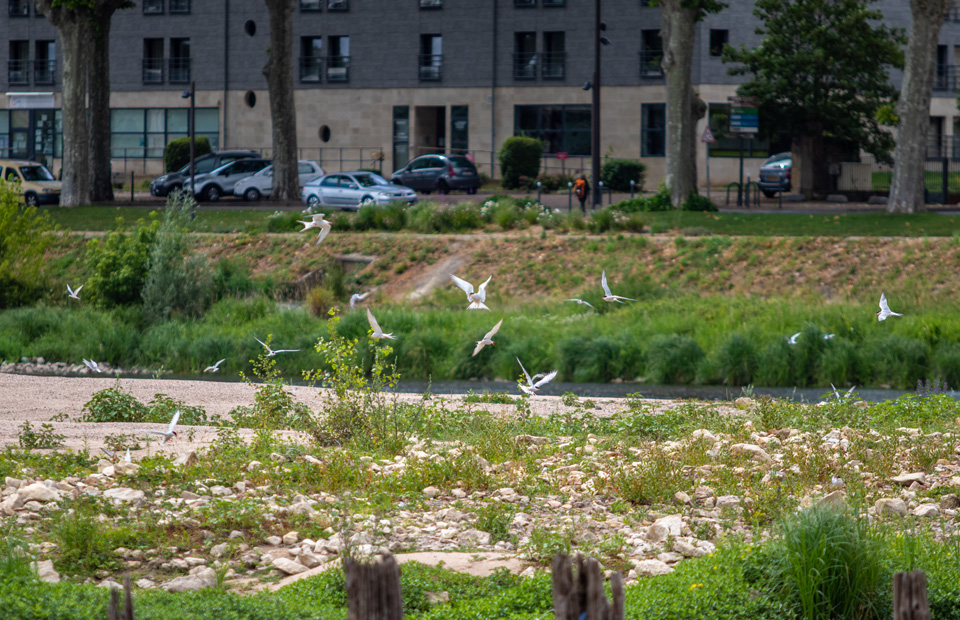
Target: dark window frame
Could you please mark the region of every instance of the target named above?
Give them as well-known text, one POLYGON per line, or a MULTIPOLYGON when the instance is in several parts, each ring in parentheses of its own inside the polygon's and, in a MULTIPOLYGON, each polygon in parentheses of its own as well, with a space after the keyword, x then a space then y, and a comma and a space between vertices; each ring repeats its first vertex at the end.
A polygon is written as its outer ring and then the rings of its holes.
POLYGON ((142 11, 143 15, 148 16, 162 15, 165 14, 165 4, 164 0, 142 0, 142 11))
POLYGON ((541 139, 544 144, 544 155, 550 155, 559 152, 565 152, 572 156, 589 156, 591 128, 589 122, 583 127, 568 127, 568 119, 573 113, 589 115, 590 104, 561 104, 553 105, 546 104, 542 105, 514 105, 514 130, 513 135, 517 136, 521 135, 541 139), (544 116, 552 113, 560 113, 560 128, 544 128, 544 116), (522 127, 521 118, 525 114, 534 114, 536 118, 536 128, 522 127), (548 150, 552 141, 544 137, 558 137, 559 150, 548 150), (583 144, 586 148, 582 151, 574 148, 577 143, 583 144))
POLYGON ((709 29, 709 56, 713 58, 718 58, 722 57, 724 47, 729 44, 729 29, 709 29))
POLYGON ((641 106, 641 157, 665 157, 666 145, 666 136, 665 103, 643 103, 641 106), (658 127, 650 127, 650 115, 652 111, 657 111, 662 119, 662 126, 658 127), (649 148, 649 142, 652 137, 657 138, 657 148, 653 149, 649 148))
MULTIPOLYGON (((128 107, 119 107, 110 109, 111 114, 116 111, 126 111, 130 110, 141 111, 143 115, 143 131, 113 131, 111 125, 110 138, 111 159, 124 159, 124 152, 115 155, 115 151, 122 151, 126 149, 140 150, 140 156, 126 156, 126 159, 162 159, 166 145, 172 140, 189 134, 190 114, 186 115, 187 126, 185 131, 170 131, 170 122, 171 112, 183 112, 184 108, 168 108, 162 107, 150 108, 128 107), (163 116, 164 128, 162 132, 149 131, 148 114, 150 110, 163 110, 163 116), (136 147, 113 147, 113 135, 128 136, 140 136, 142 146, 136 147), (149 136, 158 136, 163 135, 163 147, 149 146, 149 136), (159 151, 159 155, 151 156, 147 155, 152 151, 159 151)), ((217 110, 218 124, 216 132, 211 131, 197 132, 194 136, 206 136, 215 150, 219 147, 220 119, 218 107, 197 107, 196 112, 217 110)))
POLYGON ((435 10, 443 8, 443 0, 419 0, 419 8, 423 10, 435 10))
POLYGON ((324 4, 324 0, 299 0, 298 5, 300 12, 311 13, 317 12, 321 12, 324 4))

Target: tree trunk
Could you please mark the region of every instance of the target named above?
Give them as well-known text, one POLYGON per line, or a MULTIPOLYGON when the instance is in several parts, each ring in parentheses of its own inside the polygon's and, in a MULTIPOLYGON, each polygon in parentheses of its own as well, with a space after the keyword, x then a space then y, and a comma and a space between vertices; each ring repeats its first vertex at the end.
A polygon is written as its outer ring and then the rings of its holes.
POLYGON ((924 571, 916 570, 911 572, 902 572, 894 574, 893 583, 893 620, 931 620, 931 615, 928 600, 927 585, 924 571))
POLYGON ((281 201, 298 200, 300 194, 299 190, 297 156, 296 112, 294 100, 293 77, 293 29, 292 16, 294 8, 294 0, 265 0, 270 16, 270 45, 267 63, 263 70, 268 84, 272 124, 273 160, 273 183, 271 199, 281 201))
POLYGON ((791 173, 791 178, 793 189, 808 199, 824 195, 828 182, 828 170, 824 151, 823 122, 816 120, 806 122, 804 133, 798 136, 794 136, 792 144, 793 162, 791 173))
POLYGON ((88 50, 87 42, 90 37, 89 14, 85 8, 80 7, 73 9, 52 6, 52 0, 36 0, 36 6, 57 30, 61 40, 62 54, 62 115, 63 129, 61 206, 70 207, 89 204, 90 200, 88 136, 86 113, 88 50))
POLYGON ((91 12, 91 26, 93 38, 93 45, 90 53, 89 78, 88 82, 90 111, 89 116, 89 154, 91 183, 90 196, 91 201, 110 201, 114 199, 112 175, 110 164, 110 85, 109 40, 112 16, 114 12, 125 5, 126 0, 98 0, 91 12))
POLYGON ((402 599, 400 580, 400 571, 395 559, 390 553, 370 563, 361 564, 349 557, 344 558, 345 585, 347 594, 348 620, 403 620, 402 599))
POLYGON ((899 120, 894 159, 894 169, 887 208, 888 212, 913 213, 924 209, 925 165, 931 100, 939 32, 953 4, 953 0, 911 0, 912 23, 905 55, 904 72, 900 98, 897 105, 899 120))
POLYGON ((660 4, 662 15, 661 33, 664 47, 662 66, 666 80, 666 168, 665 185, 669 188, 673 205, 678 206, 697 190, 697 177, 696 154, 697 139, 696 130, 697 121, 705 115, 707 106, 693 89, 691 77, 696 25, 701 10, 697 8, 684 8, 683 0, 662 0, 660 4))

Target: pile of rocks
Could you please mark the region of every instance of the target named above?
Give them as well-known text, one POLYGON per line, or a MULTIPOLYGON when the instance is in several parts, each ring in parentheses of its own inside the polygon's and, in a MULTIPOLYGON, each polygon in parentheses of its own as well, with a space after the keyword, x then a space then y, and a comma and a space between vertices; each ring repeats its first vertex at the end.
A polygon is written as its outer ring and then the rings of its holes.
MULTIPOLYGON (((82 364, 70 364, 63 362, 48 362, 42 357, 22 357, 19 362, 0 362, 0 373, 52 376, 95 376, 99 374, 82 364)), ((158 375, 170 375, 171 371, 160 371, 151 369, 133 368, 128 369, 116 368, 104 362, 99 362, 98 365, 105 376, 121 375, 129 377, 143 376, 150 377, 158 375)))

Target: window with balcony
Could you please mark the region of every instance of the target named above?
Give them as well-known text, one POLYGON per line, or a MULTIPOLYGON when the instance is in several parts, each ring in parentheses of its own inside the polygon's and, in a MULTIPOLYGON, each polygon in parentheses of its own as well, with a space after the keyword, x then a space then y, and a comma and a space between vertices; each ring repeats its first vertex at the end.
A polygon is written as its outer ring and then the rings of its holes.
POLYGON ((29 48, 30 42, 25 40, 13 40, 9 42, 8 71, 8 85, 26 85, 30 84, 30 65, 29 48))
POLYGON ((438 9, 442 8, 442 0, 419 0, 419 7, 422 9, 438 9))
POLYGON ((191 76, 190 38, 170 38, 169 79, 169 84, 185 84, 190 82, 191 76))
POLYGON ((55 83, 56 61, 56 53, 55 42, 51 40, 35 41, 34 68, 34 84, 41 85, 51 85, 55 83))
POLYGON ((349 0, 327 0, 327 11, 349 11, 349 0))
POLYGON ((660 157, 665 155, 665 104, 642 104, 641 111, 641 126, 642 134, 641 139, 642 157, 660 157))
POLYGON ((322 69, 322 38, 318 36, 301 37, 299 68, 299 78, 302 83, 317 83, 321 82, 322 69))
POLYGON ((163 84, 165 72, 164 69, 164 39, 160 38, 145 38, 143 45, 142 72, 142 80, 144 84, 163 84))
POLYGON ((663 78, 664 74, 662 69, 663 49, 663 45, 661 35, 659 30, 641 30, 641 51, 639 52, 640 66, 640 75, 641 79, 652 79, 663 78))
POLYGON ((565 32, 543 32, 543 47, 544 51, 541 64, 541 75, 543 79, 563 79, 565 76, 565 32))
POLYGON ((418 65, 419 69, 419 79, 422 81, 440 81, 442 78, 442 36, 438 34, 422 34, 420 44, 420 52, 418 65))
POLYGON ((8 0, 8 15, 11 17, 29 17, 30 13, 30 9, 32 2, 29 0, 8 0))
POLYGON ((329 54, 326 60, 326 78, 328 83, 349 82, 350 54, 350 40, 349 36, 343 35, 338 36, 331 36, 328 38, 329 46, 329 54))
POLYGON ((729 30, 723 29, 710 29, 709 52, 711 57, 722 57, 724 46, 728 44, 729 40, 729 30))
POLYGON ((521 80, 532 80, 536 78, 537 68, 536 39, 536 32, 515 32, 515 39, 513 65, 513 73, 514 79, 521 80))
POLYGON ((299 7, 301 12, 317 12, 321 11, 323 0, 300 0, 299 7))
POLYGON ((143 0, 142 5, 144 15, 158 15, 164 13, 164 0, 143 0))
POLYGON ((521 135, 540 139, 544 145, 544 153, 551 154, 561 152, 565 152, 572 156, 590 156, 591 140, 591 114, 589 105, 517 105, 515 109, 515 122, 514 135, 521 135))
POLYGON ((169 14, 191 14, 191 0, 169 0, 169 14))

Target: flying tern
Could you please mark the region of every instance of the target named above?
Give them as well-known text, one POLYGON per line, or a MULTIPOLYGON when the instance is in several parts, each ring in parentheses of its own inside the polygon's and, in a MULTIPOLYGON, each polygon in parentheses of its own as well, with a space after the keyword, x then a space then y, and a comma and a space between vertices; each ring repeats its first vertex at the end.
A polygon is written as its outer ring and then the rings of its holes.
POLYGON ((904 316, 900 313, 897 313, 890 310, 887 300, 884 293, 881 293, 881 297, 879 303, 880 311, 874 314, 878 317, 878 321, 882 321, 886 320, 890 316, 904 316))
POLYGON ((585 305, 591 308, 595 309, 595 307, 587 301, 577 298, 572 298, 568 299, 564 299, 563 301, 568 302, 574 302, 581 305, 585 305))
POLYGON ((379 339, 395 339, 392 333, 384 333, 379 325, 370 309, 366 308, 368 321, 373 331, 370 338, 379 339))
POLYGON ((369 290, 368 292, 362 294, 356 293, 352 295, 349 302, 351 309, 355 307, 355 304, 364 301, 370 294, 369 290))
POLYGON ((528 385, 519 384, 519 388, 525 393, 532 396, 534 394, 538 392, 541 386, 553 380, 558 373, 557 369, 542 376, 535 384, 529 374, 525 369, 519 359, 518 357, 517 360, 520 365, 526 379, 528 385))
POLYGON ((604 269, 602 275, 602 280, 601 282, 604 293, 603 301, 623 303, 623 300, 634 301, 637 300, 617 295, 613 295, 608 285, 604 269))
POLYGON ((82 285, 75 290, 71 288, 72 287, 67 283, 67 292, 69 297, 76 300, 80 301, 79 294, 80 290, 82 289, 84 285, 82 285))
POLYGON ((138 432, 142 432, 162 437, 161 445, 163 445, 170 439, 177 436, 177 434, 174 430, 182 412, 178 409, 175 413, 173 418, 169 425, 167 431, 159 431, 143 429, 139 429, 138 432))
POLYGON ((798 332, 791 336, 786 339, 789 344, 792 345, 796 345, 798 339, 802 332, 798 332))
POLYGON ((479 342, 478 340, 472 355, 475 356, 483 349, 483 347, 488 345, 492 346, 495 344, 492 339, 502 325, 503 320, 502 317, 495 326, 487 333, 484 336, 479 342))
POLYGON ((311 220, 307 221, 297 221, 305 227, 300 231, 302 232, 314 228, 320 228, 316 244, 318 246, 329 233, 332 227, 332 222, 328 221, 324 219, 324 214, 314 214, 311 220))
POLYGON ((837 334, 831 333, 827 334, 824 334, 823 337, 824 340, 829 340, 833 339, 836 335, 837 334))
POLYGON ((89 368, 94 371, 98 373, 102 373, 103 372, 96 361, 86 359, 82 359, 83 363, 89 368))
POLYGON ((279 350, 273 350, 266 344, 262 341, 255 337, 255 340, 261 344, 267 351, 267 357, 272 357, 279 353, 290 352, 296 352, 300 351, 299 349, 293 350, 287 350, 283 349, 279 350))
POLYGON ((213 365, 206 367, 203 372, 217 373, 219 370, 220 365, 227 359, 223 358, 218 361, 213 365))
POLYGON ((472 284, 452 274, 450 276, 456 285, 466 293, 467 299, 470 302, 467 309, 490 309, 484 304, 486 293, 485 288, 492 278, 492 276, 488 277, 487 280, 480 284, 476 292, 474 292, 474 288, 472 284))

